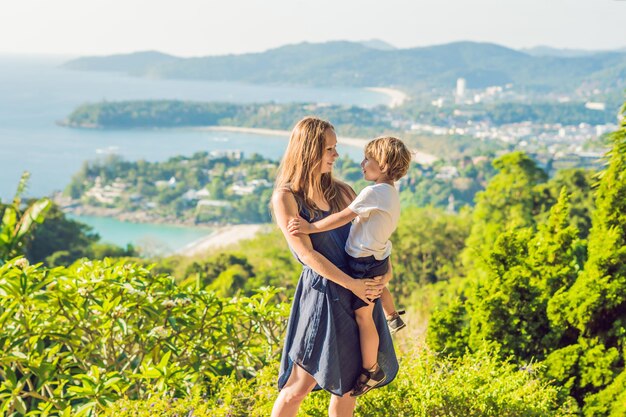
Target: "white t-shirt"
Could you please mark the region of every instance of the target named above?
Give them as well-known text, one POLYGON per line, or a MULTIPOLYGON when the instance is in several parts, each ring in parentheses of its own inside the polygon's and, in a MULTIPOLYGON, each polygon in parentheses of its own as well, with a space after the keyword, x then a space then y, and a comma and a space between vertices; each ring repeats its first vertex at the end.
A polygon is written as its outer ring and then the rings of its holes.
POLYGON ((400 215, 400 202, 399 193, 393 185, 381 183, 369 186, 361 191, 349 207, 357 216, 351 227, 345 248, 346 252, 351 256, 356 258, 361 257, 373 256, 378 260, 383 260, 391 254, 392 245, 389 238, 397 226, 400 215))

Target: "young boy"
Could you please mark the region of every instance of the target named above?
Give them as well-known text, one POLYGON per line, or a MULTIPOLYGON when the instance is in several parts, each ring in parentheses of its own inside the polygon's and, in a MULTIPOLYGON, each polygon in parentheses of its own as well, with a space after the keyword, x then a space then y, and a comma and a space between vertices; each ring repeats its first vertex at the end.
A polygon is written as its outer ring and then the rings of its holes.
MULTIPOLYGON (((352 276, 356 278, 369 278, 385 274, 389 268, 389 258, 392 246, 389 238, 396 228, 400 215, 400 199, 394 183, 407 173, 411 159, 411 153, 400 139, 392 137, 381 137, 368 143, 365 149, 365 157, 361 164, 364 179, 376 183, 365 188, 346 209, 313 223, 298 219, 292 219, 287 227, 291 234, 301 233, 310 234, 334 229, 354 220, 345 248, 348 255, 352 276)), ((377 360, 379 339, 373 318, 374 303, 368 304, 354 295, 352 304, 359 329, 363 370, 351 395, 356 396, 361 395, 385 382, 386 376, 378 365, 377 360)), ((406 326, 395 310, 389 290, 385 288, 380 298, 386 314, 389 326, 393 333, 406 326)))

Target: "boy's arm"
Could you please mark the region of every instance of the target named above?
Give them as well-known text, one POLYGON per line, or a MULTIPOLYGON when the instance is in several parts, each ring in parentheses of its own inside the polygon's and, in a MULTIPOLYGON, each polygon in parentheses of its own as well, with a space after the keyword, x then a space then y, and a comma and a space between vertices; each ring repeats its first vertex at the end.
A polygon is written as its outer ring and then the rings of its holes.
POLYGON ((337 213, 328 216, 320 220, 310 224, 314 234, 315 233, 322 232, 335 229, 344 225, 352 221, 358 215, 348 207, 343 210, 337 213))
POLYGON ((300 233, 309 234, 322 232, 338 228, 352 221, 357 215, 357 214, 348 207, 337 213, 328 216, 316 222, 310 223, 303 219, 298 218, 296 219, 291 219, 288 225, 289 232, 294 235, 300 233))

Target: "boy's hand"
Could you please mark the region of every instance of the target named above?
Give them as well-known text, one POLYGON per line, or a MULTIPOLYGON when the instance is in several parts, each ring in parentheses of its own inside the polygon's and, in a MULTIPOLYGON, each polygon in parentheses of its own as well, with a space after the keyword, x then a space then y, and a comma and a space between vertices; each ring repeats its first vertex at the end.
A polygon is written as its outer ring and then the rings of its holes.
POLYGON ((312 228, 311 224, 301 217, 299 216, 298 218, 294 218, 289 221, 287 228, 291 235, 296 235, 300 233, 307 234, 307 235, 313 232, 313 228, 312 228))

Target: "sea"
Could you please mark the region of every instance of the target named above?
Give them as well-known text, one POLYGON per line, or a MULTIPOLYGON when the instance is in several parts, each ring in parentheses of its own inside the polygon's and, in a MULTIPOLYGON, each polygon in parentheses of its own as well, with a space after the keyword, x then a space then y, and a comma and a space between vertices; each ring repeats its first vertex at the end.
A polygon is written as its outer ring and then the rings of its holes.
MULTIPOLYGON (((33 197, 47 196, 65 188, 84 161, 97 159, 113 153, 129 160, 161 161, 177 155, 190 155, 198 151, 225 150, 241 150, 246 155, 257 153, 278 161, 286 148, 287 138, 283 136, 271 136, 246 133, 182 129, 88 130, 62 127, 56 122, 65 119, 80 103, 123 100, 168 99, 245 103, 256 102, 300 102, 356 105, 366 107, 389 103, 390 98, 382 93, 356 88, 319 88, 304 86, 258 85, 244 83, 153 79, 132 77, 119 73, 74 71, 62 68, 62 64, 73 58, 65 56, 0 55, 0 201, 7 202, 12 198, 22 172, 29 171, 31 175, 26 195, 33 197)), ((113 219, 90 216, 73 217, 91 226, 104 241, 124 246, 129 243, 139 246, 148 244, 166 251, 174 251, 210 233, 210 229, 153 224, 138 225, 113 219)), ((347 154, 357 161, 362 155, 362 149, 341 145, 337 150, 342 155, 347 154)))

